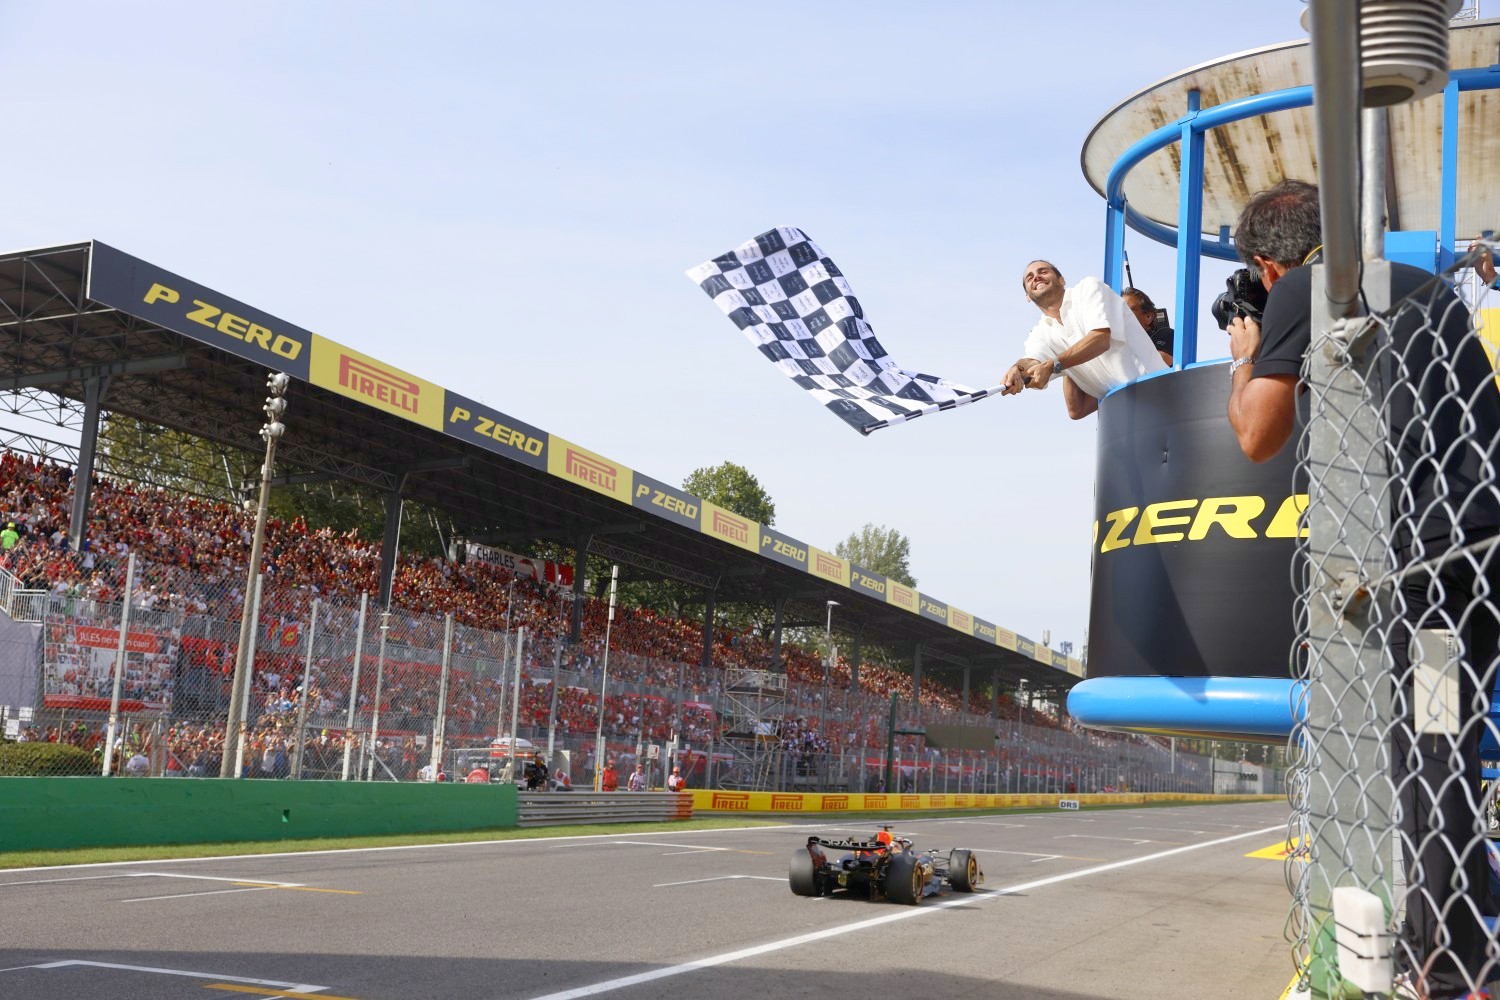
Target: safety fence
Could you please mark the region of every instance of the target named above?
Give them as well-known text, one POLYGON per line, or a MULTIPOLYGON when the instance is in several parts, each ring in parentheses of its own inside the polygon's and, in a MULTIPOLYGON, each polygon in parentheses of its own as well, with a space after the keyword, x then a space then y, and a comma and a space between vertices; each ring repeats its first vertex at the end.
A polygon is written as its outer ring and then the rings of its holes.
POLYGON ((1393 972, 1404 978, 1397 995, 1451 997, 1465 994, 1500 976, 1500 946, 1495 933, 1500 885, 1494 804, 1500 754, 1492 707, 1500 656, 1500 381, 1495 369, 1500 316, 1461 281, 1474 255, 1434 278, 1368 259, 1363 266, 1367 316, 1345 321, 1323 320, 1315 277, 1313 342, 1302 374, 1310 388, 1310 410, 1299 454, 1312 487, 1300 568, 1299 641, 1292 669, 1307 681, 1305 722, 1292 734, 1291 842, 1302 845, 1287 860, 1294 900, 1290 928, 1304 985, 1316 996, 1342 996, 1362 982, 1372 995, 1386 995, 1393 972))
POLYGON ((1282 772, 1274 767, 1181 752, 1169 740, 1085 732, 1038 710, 994 698, 999 716, 903 697, 896 706, 896 729, 943 723, 988 727, 995 735, 994 750, 940 750, 909 734, 887 744, 891 699, 877 689, 790 678, 752 712, 723 670, 612 651, 606 691, 602 644, 469 628, 440 615, 322 601, 312 589, 284 586, 266 575, 252 599, 241 693, 245 724, 227 727, 240 644, 245 581, 209 574, 161 573, 139 566, 121 642, 127 605, 68 591, 41 594, 34 625, 0 617, 0 706, 7 735, 60 748, 45 773, 105 773, 131 776, 292 778, 385 781, 464 778, 481 768, 489 778, 590 790, 605 779, 594 734, 602 730, 606 758, 622 791, 639 763, 646 788, 661 788, 674 765, 692 787, 859 792, 881 790, 923 792, 1096 792, 1131 790, 1243 793, 1280 790, 1282 772), (119 691, 112 752, 105 754, 117 678, 119 691), (516 736, 516 758, 492 744, 516 736), (547 764, 545 778, 527 769, 532 760, 547 764))

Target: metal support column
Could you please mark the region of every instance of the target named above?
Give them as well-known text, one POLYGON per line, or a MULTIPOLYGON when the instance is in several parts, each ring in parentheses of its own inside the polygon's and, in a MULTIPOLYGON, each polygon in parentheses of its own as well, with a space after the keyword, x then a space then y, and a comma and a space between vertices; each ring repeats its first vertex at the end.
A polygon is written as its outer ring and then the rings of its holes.
POLYGON ((706 590, 703 630, 703 638, 701 660, 701 666, 706 671, 711 670, 713 665, 712 653, 713 647, 715 607, 715 590, 706 590))
POLYGON ((579 535, 575 542, 574 573, 572 590, 573 598, 569 636, 569 641, 575 644, 581 642, 584 609, 585 605, 585 580, 588 548, 591 542, 591 535, 579 535))
POLYGON ((85 379, 85 407, 78 456, 78 464, 74 474, 69 530, 69 544, 72 551, 80 551, 85 540, 97 446, 101 402, 108 388, 109 376, 85 379))
POLYGON ((774 670, 784 670, 784 664, 782 658, 783 621, 786 598, 782 597, 775 600, 773 608, 773 634, 772 638, 773 650, 772 666, 774 670))
POLYGON ((399 549, 401 522, 404 504, 399 488, 386 493, 384 498, 385 514, 384 528, 380 567, 378 604, 383 608, 389 609, 391 602, 393 582, 399 549))
POLYGON ((920 721, 920 699, 923 661, 922 657, 923 647, 922 642, 917 642, 914 647, 913 662, 913 706, 916 712, 916 717, 920 721))
POLYGON ((1201 261, 1202 202, 1205 135, 1195 127, 1200 105, 1200 91, 1189 90, 1187 115, 1181 124, 1180 157, 1179 225, 1177 238, 1176 335, 1173 353, 1174 366, 1180 368, 1197 360, 1197 330, 1201 261))

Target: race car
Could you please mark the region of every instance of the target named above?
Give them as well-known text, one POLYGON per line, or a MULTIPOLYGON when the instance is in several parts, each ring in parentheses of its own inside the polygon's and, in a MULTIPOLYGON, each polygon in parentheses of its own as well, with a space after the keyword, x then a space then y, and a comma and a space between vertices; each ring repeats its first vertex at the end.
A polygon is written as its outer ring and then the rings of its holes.
POLYGON ((802 896, 823 896, 840 890, 915 906, 924 896, 936 895, 946 885, 960 892, 973 892, 982 884, 984 875, 972 850, 917 851, 908 838, 892 835, 889 826, 882 826, 872 840, 834 839, 810 836, 805 846, 795 850, 790 858, 789 883, 793 893, 802 896), (832 861, 823 849, 850 852, 832 861))

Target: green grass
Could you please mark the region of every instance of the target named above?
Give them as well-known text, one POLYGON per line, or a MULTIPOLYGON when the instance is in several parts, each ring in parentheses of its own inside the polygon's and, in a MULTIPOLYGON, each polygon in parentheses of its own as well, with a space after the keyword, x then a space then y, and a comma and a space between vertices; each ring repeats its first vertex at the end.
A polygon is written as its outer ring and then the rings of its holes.
MULTIPOLYGON (((1055 812, 1053 807, 1029 807, 1008 809, 892 810, 837 813, 749 813, 666 823, 603 824, 521 829, 502 829, 363 837, 97 848, 0 853, 0 869, 76 865, 132 861, 169 860, 234 855, 272 854, 380 847, 604 835, 796 824, 835 824, 845 819, 861 823, 884 820, 968 817, 1055 812)), ((1086 811, 1234 804, 1230 802, 1185 803, 1155 803, 1087 806, 1086 811)))

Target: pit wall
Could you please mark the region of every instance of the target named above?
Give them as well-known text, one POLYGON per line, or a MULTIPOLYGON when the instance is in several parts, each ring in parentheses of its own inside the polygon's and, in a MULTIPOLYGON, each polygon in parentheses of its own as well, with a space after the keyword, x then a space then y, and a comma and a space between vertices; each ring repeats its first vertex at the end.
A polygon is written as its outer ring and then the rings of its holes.
POLYGON ((1271 801, 1285 798, 1280 795, 1217 795, 1190 793, 1102 793, 1069 795, 1047 794, 885 794, 860 793, 838 794, 717 791, 713 790, 693 790, 694 813, 827 813, 896 810, 926 810, 1031 808, 1058 808, 1061 801, 1076 802, 1082 808, 1104 805, 1142 805, 1152 803, 1190 803, 1271 801))
POLYGON ((327 781, 211 780, 180 778, 0 777, 0 851, 239 841, 261 841, 513 828, 519 824, 516 786, 505 784, 339 782, 327 781))

